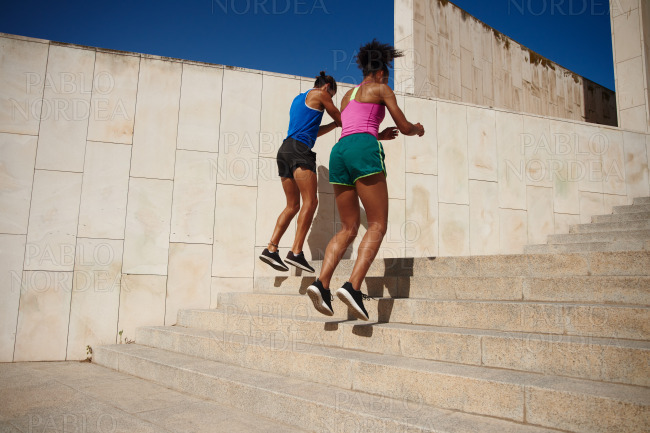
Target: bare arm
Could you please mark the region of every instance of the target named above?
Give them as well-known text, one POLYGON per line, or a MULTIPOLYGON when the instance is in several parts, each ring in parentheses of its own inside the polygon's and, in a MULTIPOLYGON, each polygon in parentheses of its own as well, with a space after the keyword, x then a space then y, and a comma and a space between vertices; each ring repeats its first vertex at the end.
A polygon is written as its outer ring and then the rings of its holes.
POLYGON ((331 96, 326 92, 321 92, 321 102, 324 108, 327 112, 332 118, 334 120, 335 126, 342 127, 341 116, 340 111, 336 107, 333 102, 331 96))
POLYGON ((325 125, 321 125, 319 128, 317 136, 319 137, 335 129, 337 126, 335 122, 331 122, 331 123, 325 125))
POLYGON ((382 83, 380 90, 380 93, 383 101, 392 117, 397 127, 402 134, 411 136, 414 135, 422 136, 424 133, 424 128, 420 123, 414 124, 408 121, 397 103, 395 95, 390 87, 382 83))

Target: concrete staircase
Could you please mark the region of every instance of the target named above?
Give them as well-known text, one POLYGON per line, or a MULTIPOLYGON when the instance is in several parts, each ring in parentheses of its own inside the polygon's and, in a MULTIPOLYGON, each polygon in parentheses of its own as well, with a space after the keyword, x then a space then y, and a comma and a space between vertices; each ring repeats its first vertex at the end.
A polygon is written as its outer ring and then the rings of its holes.
POLYGON ((599 251, 633 251, 650 250, 650 197, 635 198, 632 205, 626 206, 617 206, 613 208, 613 214, 609 215, 592 216, 592 224, 582 224, 571 226, 569 234, 559 234, 549 235, 547 244, 525 246, 525 253, 545 253, 599 251))
MULTIPOLYGON (((265 416, 310 432, 454 432, 508 433, 513 432, 650 432, 650 250, 486 256, 377 260, 371 268, 362 290, 377 299, 365 302, 372 322, 349 320, 344 304, 334 299, 335 318, 327 318, 314 311, 304 289, 315 279, 296 275, 255 279, 254 293, 221 293, 217 310, 181 310, 175 327, 140 327, 134 344, 96 347, 93 362, 179 390, 246 410, 253 416, 265 416)), ((594 217, 594 230, 621 228, 620 215, 640 215, 619 210, 610 218, 594 217)), ((339 286, 349 274, 353 261, 342 261, 331 286, 339 286)), ((571 232, 577 234, 586 229, 577 225, 571 232)))

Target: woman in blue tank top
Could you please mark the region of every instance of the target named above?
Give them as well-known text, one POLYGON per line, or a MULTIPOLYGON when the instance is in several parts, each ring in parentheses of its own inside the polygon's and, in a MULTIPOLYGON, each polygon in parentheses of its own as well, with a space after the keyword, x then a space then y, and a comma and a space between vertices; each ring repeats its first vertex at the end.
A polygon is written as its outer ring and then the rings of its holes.
POLYGON ((302 248, 318 204, 317 194, 316 155, 312 150, 317 137, 331 131, 341 125, 341 115, 331 99, 336 94, 337 86, 335 79, 321 71, 315 81, 314 88, 295 97, 290 108, 290 120, 287 136, 277 154, 278 169, 287 203, 285 208, 277 219, 276 225, 267 248, 260 254, 259 258, 278 270, 287 271, 287 267, 280 257, 278 250, 278 244, 293 218, 299 213, 294 243, 285 260, 289 264, 306 271, 315 272, 305 259, 302 248), (326 125, 320 126, 325 109, 334 121, 326 125), (300 204, 302 197, 302 208, 300 204))

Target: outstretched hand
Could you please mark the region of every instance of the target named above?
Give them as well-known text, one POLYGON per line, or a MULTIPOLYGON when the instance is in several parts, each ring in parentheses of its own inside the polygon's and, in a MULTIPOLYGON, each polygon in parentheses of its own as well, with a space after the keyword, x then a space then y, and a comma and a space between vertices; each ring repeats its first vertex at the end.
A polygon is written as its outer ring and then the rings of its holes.
POLYGON ((381 140, 390 140, 394 139, 398 136, 399 132, 397 127, 389 127, 381 131, 378 135, 378 139, 381 140))

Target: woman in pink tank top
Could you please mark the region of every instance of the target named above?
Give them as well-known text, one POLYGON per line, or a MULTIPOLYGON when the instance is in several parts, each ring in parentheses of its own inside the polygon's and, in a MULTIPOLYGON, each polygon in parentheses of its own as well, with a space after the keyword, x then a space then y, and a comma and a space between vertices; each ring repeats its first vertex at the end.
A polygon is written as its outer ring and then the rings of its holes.
POLYGON ((356 61, 363 72, 363 82, 346 93, 341 104, 342 135, 340 140, 331 151, 329 169, 341 222, 341 228, 328 244, 319 278, 306 290, 315 308, 324 315, 333 315, 331 301, 330 282, 335 269, 344 253, 355 238, 360 224, 359 198, 367 214, 368 227, 359 247, 356 261, 349 280, 335 294, 346 304, 353 315, 362 320, 370 320, 363 303, 364 294, 360 291, 362 282, 379 249, 387 229, 388 207, 388 197, 383 148, 379 140, 390 140, 398 136, 398 131, 406 135, 424 135, 423 125, 409 122, 397 104, 395 95, 388 85, 389 67, 394 59, 403 55, 392 46, 374 41, 361 47, 356 61), (397 127, 390 127, 379 133, 378 129, 387 108, 397 127))

